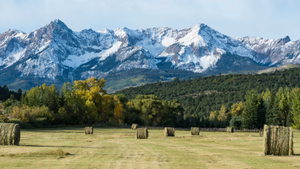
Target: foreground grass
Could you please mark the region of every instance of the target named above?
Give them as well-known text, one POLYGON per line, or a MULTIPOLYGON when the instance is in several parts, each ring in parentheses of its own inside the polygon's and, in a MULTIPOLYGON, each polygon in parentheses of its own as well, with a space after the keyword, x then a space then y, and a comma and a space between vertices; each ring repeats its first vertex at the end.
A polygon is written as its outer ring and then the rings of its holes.
POLYGON ((235 133, 213 132, 201 132, 199 136, 191 136, 189 131, 176 131, 176 137, 163 138, 163 130, 149 130, 149 139, 141 140, 136 139, 136 131, 128 129, 100 128, 94 128, 94 135, 85 135, 83 128, 67 127, 69 128, 49 129, 31 129, 21 131, 21 137, 20 146, 0 146, 0 168, 152 168, 216 168, 220 169, 225 168, 293 168, 300 167, 300 157, 296 154, 300 152, 300 133, 294 132, 294 151, 296 155, 288 157, 270 156, 263 156, 262 151, 263 142, 262 137, 258 137, 258 133, 235 133))

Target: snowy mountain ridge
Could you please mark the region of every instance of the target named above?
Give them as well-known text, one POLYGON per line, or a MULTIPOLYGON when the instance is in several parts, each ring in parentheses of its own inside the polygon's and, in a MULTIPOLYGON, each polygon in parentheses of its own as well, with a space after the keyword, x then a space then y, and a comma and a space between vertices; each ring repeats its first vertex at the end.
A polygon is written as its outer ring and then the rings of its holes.
MULTIPOLYGON (((166 27, 132 30, 125 27, 111 30, 107 29, 96 31, 89 29, 82 30, 81 32, 75 32, 70 29, 60 20, 56 20, 41 28, 29 33, 13 30, 0 34, 0 72, 10 72, 16 77, 36 77, 49 79, 55 81, 59 76, 67 81, 75 79, 82 79, 94 76, 99 78, 104 77, 110 72, 114 72, 136 68, 153 69, 181 69, 201 73, 206 71, 215 69, 221 58, 227 53, 250 59, 259 65, 269 66, 280 65, 291 63, 296 64, 300 64, 300 41, 291 41, 288 36, 277 40, 252 37, 235 38, 222 34, 215 30, 204 24, 199 24, 189 28, 181 30, 174 29, 166 27)), ((248 63, 238 63, 234 61, 229 64, 240 66, 242 70, 243 65, 248 63)))

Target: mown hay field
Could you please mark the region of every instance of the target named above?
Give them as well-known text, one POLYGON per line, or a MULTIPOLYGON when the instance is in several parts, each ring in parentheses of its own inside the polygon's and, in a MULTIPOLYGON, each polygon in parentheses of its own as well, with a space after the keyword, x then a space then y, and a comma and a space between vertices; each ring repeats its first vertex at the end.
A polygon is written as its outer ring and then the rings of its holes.
POLYGON ((104 168, 186 168, 248 168, 296 168, 300 167, 300 133, 294 131, 294 150, 295 156, 263 156, 263 138, 258 133, 240 132, 231 133, 223 132, 200 132, 200 136, 191 136, 191 131, 182 131, 176 130, 176 137, 164 137, 164 130, 153 130, 149 129, 149 135, 148 139, 136 139, 136 130, 113 128, 100 128, 94 127, 94 135, 84 135, 84 127, 65 127, 67 128, 43 129, 21 129, 21 138, 19 146, 0 146, 0 168, 104 168))

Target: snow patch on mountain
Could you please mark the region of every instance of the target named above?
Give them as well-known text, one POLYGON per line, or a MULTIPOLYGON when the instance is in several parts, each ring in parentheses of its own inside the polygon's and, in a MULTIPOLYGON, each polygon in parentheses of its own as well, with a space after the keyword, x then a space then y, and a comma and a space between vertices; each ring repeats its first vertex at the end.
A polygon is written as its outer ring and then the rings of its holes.
POLYGON ((101 55, 100 61, 103 60, 104 60, 110 55, 118 51, 122 43, 123 42, 118 41, 114 43, 112 47, 107 50, 106 49, 103 53, 99 54, 101 55))
POLYGON ((171 45, 175 42, 175 38, 170 37, 167 37, 163 38, 163 40, 161 42, 162 45, 166 47, 171 45))
POLYGON ((7 68, 12 65, 16 62, 20 60, 24 55, 25 51, 25 49, 18 46, 17 50, 16 48, 13 52, 11 52, 9 56, 5 59, 4 60, 0 66, 2 65, 6 65, 5 68, 7 68))
POLYGON ((194 44, 198 46, 206 46, 206 45, 202 36, 198 36, 200 35, 198 34, 200 29, 201 24, 198 24, 198 25, 191 27, 189 31, 184 37, 179 39, 178 42, 183 45, 187 46, 191 46, 189 45, 194 44))
POLYGON ((64 65, 69 67, 76 68, 85 63, 89 61, 94 58, 98 57, 100 55, 97 53, 92 52, 90 53, 86 52, 85 54, 79 56, 75 55, 69 55, 67 59, 63 62, 61 63, 64 65))
POLYGON ((79 73, 75 76, 84 78, 91 76, 103 77, 110 72, 125 70, 134 68, 157 69, 162 65, 166 69, 181 69, 196 72, 203 72, 211 68, 213 69, 223 54, 228 53, 243 57, 248 57, 258 64, 269 65, 279 65, 289 63, 296 63, 300 64, 300 41, 291 41, 288 36, 277 40, 254 37, 234 38, 223 34, 215 30, 204 24, 199 24, 186 29, 178 30, 166 27, 132 30, 125 27, 111 30, 107 29, 96 31, 90 29, 86 29, 79 32, 75 32, 70 29, 60 20, 56 20, 41 28, 27 34, 16 30, 10 30, 0 35, 0 66, 2 66, 2 70, 14 66, 12 69, 21 72, 21 76, 33 75, 37 77, 49 78, 54 80, 58 76, 63 76, 68 79, 73 79, 73 73, 79 73))
MULTIPOLYGON (((205 70, 210 67, 213 67, 217 62, 220 58, 220 55, 207 55, 209 56, 204 56, 200 58, 201 64, 201 65, 203 68, 205 70)), ((200 70, 199 72, 201 72, 200 70)))

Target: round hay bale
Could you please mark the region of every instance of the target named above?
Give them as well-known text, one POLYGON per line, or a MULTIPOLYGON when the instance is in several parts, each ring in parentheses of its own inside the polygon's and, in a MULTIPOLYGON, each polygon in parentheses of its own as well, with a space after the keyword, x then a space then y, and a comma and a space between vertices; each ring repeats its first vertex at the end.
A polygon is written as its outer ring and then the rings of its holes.
POLYGON ((264 125, 264 151, 263 151, 265 155, 276 155, 280 156, 287 155, 293 155, 293 132, 292 128, 281 126, 272 126, 264 125))
POLYGON ((19 124, 13 123, 0 123, 0 145, 19 145, 20 139, 20 128, 19 124))
POLYGON ((268 125, 264 125, 264 134, 263 145, 263 149, 264 155, 268 155, 269 151, 270 137, 270 127, 268 125))
POLYGON ((93 127, 85 127, 85 134, 93 134, 93 127))
POLYGON ((164 132, 164 136, 166 137, 171 136, 175 136, 175 129, 171 127, 165 127, 164 132))
POLYGON ((148 137, 148 129, 146 128, 138 128, 137 131, 137 139, 147 139, 148 137))
POLYGON ((199 135, 200 132, 199 127, 191 127, 191 135, 199 135))
POLYGON ((293 130, 291 126, 289 129, 289 146, 288 155, 294 155, 293 148, 293 130))
POLYGON ((132 130, 135 130, 140 127, 138 126, 140 125, 133 123, 131 127, 132 130))
POLYGON ((227 127, 227 132, 232 133, 234 132, 234 128, 232 127, 227 127))

